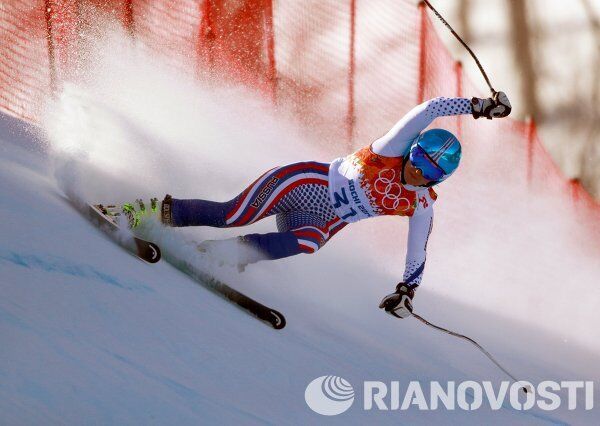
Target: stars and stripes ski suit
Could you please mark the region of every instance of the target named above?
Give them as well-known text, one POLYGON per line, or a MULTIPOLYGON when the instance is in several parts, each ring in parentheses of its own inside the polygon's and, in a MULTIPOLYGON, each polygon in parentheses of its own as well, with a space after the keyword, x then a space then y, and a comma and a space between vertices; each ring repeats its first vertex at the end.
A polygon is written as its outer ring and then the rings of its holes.
POLYGON ((414 187, 405 183, 403 174, 409 148, 414 140, 436 117, 472 113, 471 101, 465 98, 435 98, 415 107, 398 122, 387 134, 353 154, 325 163, 310 161, 296 163, 274 168, 264 173, 242 192, 230 201, 220 202, 196 199, 189 200, 172 199, 171 212, 171 226, 186 226, 238 227, 248 225, 275 214, 278 232, 243 235, 238 241, 256 250, 246 250, 238 261, 241 265, 267 259, 278 259, 302 253, 314 253, 346 225, 366 218, 384 215, 406 216, 409 220, 408 244, 403 281, 415 286, 420 284, 425 266, 427 241, 433 225, 433 205, 437 196, 432 188, 414 187))

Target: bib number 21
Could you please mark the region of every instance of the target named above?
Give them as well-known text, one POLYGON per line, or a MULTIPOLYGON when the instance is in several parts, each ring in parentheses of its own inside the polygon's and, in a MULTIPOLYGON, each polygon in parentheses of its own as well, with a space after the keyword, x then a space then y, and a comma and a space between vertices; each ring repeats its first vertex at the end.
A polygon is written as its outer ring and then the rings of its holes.
POLYGON ((335 209, 339 209, 343 205, 349 207, 348 213, 347 213, 340 217, 345 220, 349 217, 355 216, 357 214, 356 210, 352 207, 348 206, 349 204, 349 200, 344 188, 340 188, 342 190, 333 192, 334 199, 335 201, 334 205, 333 205, 335 209))

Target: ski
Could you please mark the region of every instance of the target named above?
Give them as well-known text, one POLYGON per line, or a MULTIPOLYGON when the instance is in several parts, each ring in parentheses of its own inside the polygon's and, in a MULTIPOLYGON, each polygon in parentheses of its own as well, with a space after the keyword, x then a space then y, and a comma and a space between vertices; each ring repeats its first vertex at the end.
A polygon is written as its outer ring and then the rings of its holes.
POLYGON ((87 204, 87 215, 91 220, 95 224, 106 233, 121 246, 142 260, 149 263, 157 263, 161 258, 161 250, 156 244, 132 235, 124 237, 118 233, 120 227, 113 217, 109 216, 105 207, 100 204, 87 204))
POLYGON ((286 324, 285 316, 277 311, 245 295, 219 280, 210 274, 197 268, 186 261, 173 258, 167 252, 164 257, 169 263, 193 279, 201 285, 228 300, 256 318, 277 330, 284 328, 286 324))
MULTIPOLYGON (((283 314, 245 295, 219 280, 209 273, 200 269, 189 263, 165 252, 164 259, 170 264, 184 273, 199 284, 222 297, 262 322, 278 330, 284 328, 286 324, 286 320, 283 314)), ((162 259, 162 255, 159 246, 151 242, 132 235, 124 236, 119 233, 120 228, 114 217, 107 214, 108 210, 113 207, 99 204, 77 204, 71 200, 73 205, 102 230, 121 246, 137 257, 149 263, 155 263, 162 259)))

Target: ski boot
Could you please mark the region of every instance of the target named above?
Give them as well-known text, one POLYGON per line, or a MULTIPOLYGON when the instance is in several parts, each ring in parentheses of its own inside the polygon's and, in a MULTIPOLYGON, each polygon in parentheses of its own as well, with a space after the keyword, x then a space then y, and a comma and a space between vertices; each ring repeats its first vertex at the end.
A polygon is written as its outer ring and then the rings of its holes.
POLYGON ((140 225, 142 221, 151 216, 159 217, 158 206, 158 198, 151 198, 149 207, 144 203, 142 199, 138 199, 133 203, 124 203, 121 208, 123 214, 127 217, 129 228, 134 229, 140 225))
POLYGON ((151 198, 148 205, 142 199, 138 199, 131 203, 126 203, 120 206, 116 205, 102 206, 103 212, 108 216, 116 223, 119 216, 126 216, 129 228, 134 229, 140 225, 145 220, 154 217, 167 226, 172 226, 171 213, 171 209, 172 197, 167 194, 159 206, 157 197, 151 198))

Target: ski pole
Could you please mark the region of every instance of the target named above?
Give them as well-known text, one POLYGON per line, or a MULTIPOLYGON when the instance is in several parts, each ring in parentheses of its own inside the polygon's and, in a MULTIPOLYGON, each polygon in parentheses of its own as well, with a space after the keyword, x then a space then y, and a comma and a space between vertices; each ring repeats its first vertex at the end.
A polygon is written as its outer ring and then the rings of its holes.
POLYGON ((428 0, 423 0, 423 3, 427 5, 444 25, 449 29, 452 34, 466 49, 469 53, 471 55, 483 76, 493 95, 497 93, 492 86, 490 81, 484 69, 479 60, 475 54, 470 48, 455 31, 450 25, 443 17, 432 5, 428 0))
MULTIPOLYGON (((439 326, 432 323, 426 320, 419 315, 413 312, 412 316, 426 325, 450 335, 466 340, 473 344, 475 346, 485 355, 502 371, 514 381, 519 383, 519 380, 503 367, 499 362, 495 360, 493 356, 479 344, 474 340, 467 336, 455 332, 439 326)), ((525 385, 521 389, 526 393, 529 391, 525 385)))

